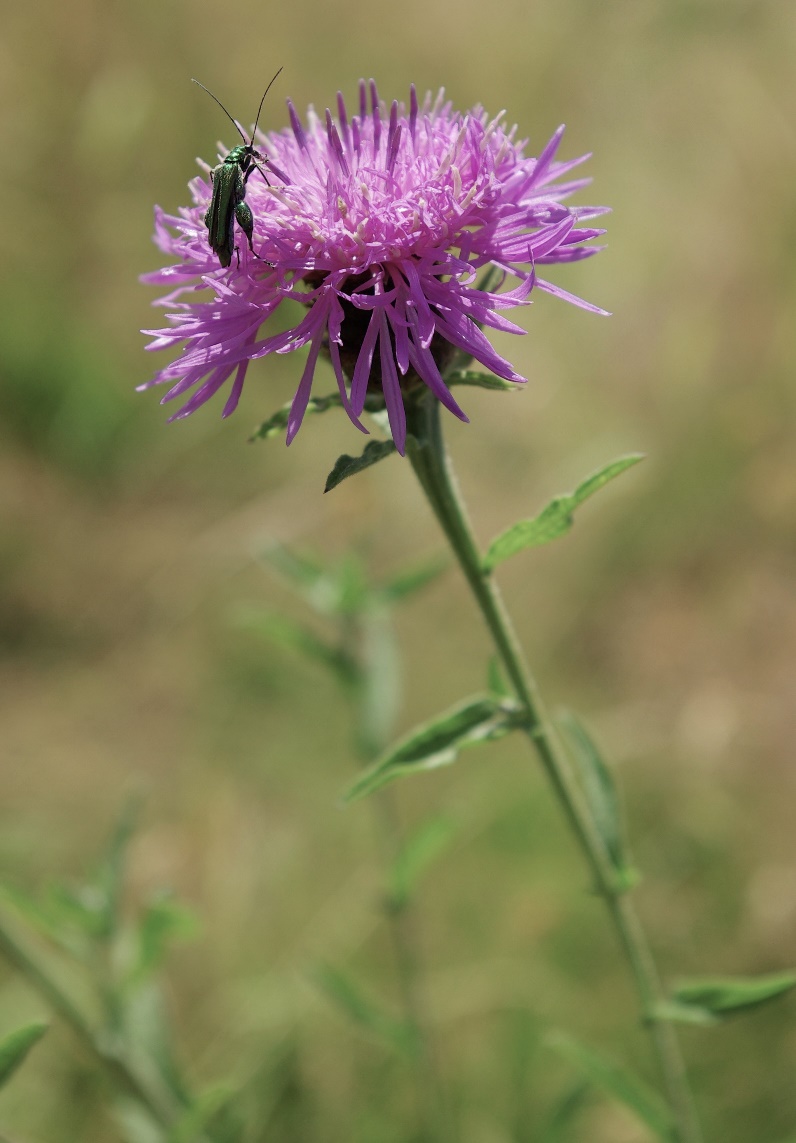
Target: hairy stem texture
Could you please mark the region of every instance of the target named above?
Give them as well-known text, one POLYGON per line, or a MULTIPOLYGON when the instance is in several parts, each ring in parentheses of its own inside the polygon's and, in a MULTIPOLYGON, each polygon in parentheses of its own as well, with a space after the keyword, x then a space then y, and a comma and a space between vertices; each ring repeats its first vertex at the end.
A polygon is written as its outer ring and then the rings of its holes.
POLYGON ((440 426, 439 405, 436 400, 420 399, 407 409, 409 441, 408 455, 424 492, 462 570, 491 635, 504 670, 527 715, 526 731, 589 867, 596 889, 604 900, 634 980, 643 1020, 650 1033, 654 1054, 673 1119, 675 1143, 701 1143, 702 1138, 688 1086, 682 1055, 674 1027, 656 1015, 664 994, 642 926, 626 893, 618 886, 614 866, 557 735, 549 719, 494 578, 484 571, 473 533, 445 449, 440 426))

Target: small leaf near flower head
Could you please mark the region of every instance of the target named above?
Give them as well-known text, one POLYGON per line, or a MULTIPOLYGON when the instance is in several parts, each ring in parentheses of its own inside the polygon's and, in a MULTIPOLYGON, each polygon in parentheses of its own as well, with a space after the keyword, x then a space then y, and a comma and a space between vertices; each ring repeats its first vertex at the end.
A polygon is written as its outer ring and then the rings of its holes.
POLYGON ((4 1085, 21 1065, 29 1052, 48 1029, 48 1025, 43 1022, 34 1022, 23 1027, 8 1035, 0 1041, 0 1088, 4 1085))
POLYGON ((415 772, 434 769, 454 762, 461 749, 503 736, 523 724, 524 713, 520 705, 506 701, 500 702, 489 696, 478 695, 461 703, 417 728, 368 768, 350 787, 345 796, 348 802, 370 793, 399 777, 415 772))
MULTIPOLYGON (((265 421, 260 424, 249 439, 250 443, 259 440, 266 439, 283 434, 287 427, 292 406, 292 401, 284 405, 265 421)), ((340 395, 335 393, 309 399, 305 414, 323 413, 332 408, 341 407, 342 403, 340 395)))
POLYGON ((395 452, 396 447, 392 440, 379 441, 374 439, 367 444, 362 454, 358 457, 353 457, 347 454, 340 455, 326 481, 324 492, 330 491, 347 478, 369 467, 395 452))
POLYGON ((497 376, 470 370, 461 369, 453 371, 446 375, 445 381, 449 386, 458 384, 479 387, 495 391, 516 392, 522 387, 519 383, 506 380, 497 376))
POLYGON ((573 513, 576 508, 622 472, 644 459, 643 454, 629 454, 610 463, 586 479, 571 493, 556 497, 534 518, 518 522, 495 539, 490 545, 484 558, 484 569, 489 572, 502 561, 527 548, 547 543, 567 533, 574 523, 573 513))
POLYGON ((698 978, 682 981, 673 990, 673 998, 678 1007, 685 1007, 703 1012, 706 1016, 720 1019, 741 1014, 779 997, 796 987, 796 972, 789 971, 754 977, 734 977, 698 978))

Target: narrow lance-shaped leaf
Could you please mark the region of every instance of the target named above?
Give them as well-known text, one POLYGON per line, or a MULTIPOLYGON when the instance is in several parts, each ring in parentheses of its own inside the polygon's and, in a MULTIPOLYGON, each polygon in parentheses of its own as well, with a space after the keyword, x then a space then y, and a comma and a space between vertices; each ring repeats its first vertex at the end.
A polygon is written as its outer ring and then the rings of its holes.
POLYGON ((138 981, 150 975, 161 963, 172 940, 194 937, 199 926, 195 917, 186 907, 175 900, 169 894, 163 893, 155 897, 148 905, 140 921, 138 932, 138 947, 136 960, 130 974, 130 980, 138 981))
POLYGON ((340 455, 326 481, 324 492, 328 492, 339 485, 342 481, 358 473, 382 460, 396 451, 396 446, 392 440, 372 440, 365 447, 362 454, 358 457, 353 457, 347 454, 340 455))
POLYGON ((487 683, 490 693, 501 699, 511 697, 511 691, 505 679, 499 659, 493 655, 489 661, 487 667, 487 683))
MULTIPOLYGON (((252 442, 280 435, 286 430, 293 402, 289 402, 278 409, 270 418, 260 424, 249 439, 252 442)), ((307 406, 306 415, 325 412, 334 407, 341 407, 342 403, 339 393, 333 393, 323 396, 310 398, 307 406)))
POLYGON ((674 1001, 677 1006, 702 1012, 716 1020, 742 1014, 763 1004, 774 1000, 796 987, 796 972, 790 971, 753 977, 733 977, 697 978, 681 981, 673 990, 674 1001))
POLYGON ((364 567, 361 559, 355 553, 347 553, 341 560, 325 566, 305 554, 300 554, 278 543, 272 543, 263 553, 264 558, 278 572, 320 613, 327 616, 353 612, 360 609, 368 593, 364 567))
POLYGON ((349 977, 330 965, 321 965, 314 973, 315 979, 325 992, 356 1025, 395 1047, 405 1051, 411 1049, 414 1043, 414 1034, 408 1026, 384 1011, 359 988, 349 977))
POLYGON ((104 901, 103 916, 104 923, 102 935, 105 939, 110 939, 115 933, 119 924, 119 917, 125 874, 125 864, 130 843, 137 825, 141 809, 141 797, 134 795, 127 800, 119 817, 97 877, 104 901))
POLYGON ((304 589, 312 588, 316 583, 327 575, 327 569, 316 560, 303 553, 299 553, 274 540, 262 551, 262 558, 274 569, 294 586, 304 589))
POLYGON ((308 628, 284 616, 271 614, 258 608, 248 607, 237 610, 237 621, 241 627, 263 635, 278 645, 297 651, 330 669, 342 685, 348 686, 358 681, 357 666, 344 650, 325 641, 308 628))
POLYGON ((494 391, 517 392, 523 387, 521 383, 511 382, 494 375, 466 369, 455 369, 445 377, 447 385, 464 385, 483 388, 494 391))
POLYGON ((228 1085, 221 1084, 214 1087, 198 1096, 181 1115, 167 1136, 167 1143, 195 1143, 202 1137, 202 1133, 215 1117, 236 1095, 235 1089, 228 1085))
POLYGON ((435 816, 422 823, 405 841, 393 864, 389 878, 391 903, 398 906, 403 905, 409 898, 416 882, 420 876, 450 842, 455 832, 455 825, 450 819, 442 816, 435 816))
POLYGON ((551 1038, 551 1045, 572 1064, 593 1084, 625 1106, 652 1131, 656 1138, 667 1143, 673 1143, 674 1138, 673 1123, 670 1112, 661 1097, 639 1077, 614 1061, 599 1054, 569 1036, 559 1034, 551 1038))
POLYGON ((576 765, 582 789, 594 823, 610 857, 618 878, 617 889, 629 889, 638 877, 629 865, 626 856, 620 800, 613 776, 596 745, 581 722, 571 711, 565 710, 558 715, 556 721, 565 736, 565 740, 576 765))
POLYGON ((542 1132, 541 1143, 561 1143, 568 1134, 568 1130, 577 1114, 583 1106, 590 1090, 590 1086, 585 1080, 580 1080, 575 1084, 555 1103, 546 1125, 542 1132))
POLYGON ((436 558, 401 572, 381 587, 375 590, 379 598, 389 603, 397 602, 421 590, 441 575, 449 565, 449 560, 436 558))
POLYGON ((523 723, 523 712, 519 704, 499 701, 490 696, 477 696, 463 702, 415 730, 371 766, 352 784, 345 797, 349 801, 370 793, 391 781, 407 774, 436 768, 453 762, 462 748, 502 736, 523 723))
POLYGON ((486 571, 490 571, 505 559, 527 548, 545 544, 567 533, 574 523, 573 513, 576 508, 614 478, 643 459, 643 454, 631 454, 613 461, 586 479, 571 493, 554 498, 539 514, 531 519, 518 522, 492 541, 484 557, 483 566, 486 571))
POLYGON ((48 1025, 43 1022, 35 1022, 22 1027, 8 1035, 0 1041, 0 1088, 4 1085, 21 1065, 29 1052, 47 1031, 48 1025))

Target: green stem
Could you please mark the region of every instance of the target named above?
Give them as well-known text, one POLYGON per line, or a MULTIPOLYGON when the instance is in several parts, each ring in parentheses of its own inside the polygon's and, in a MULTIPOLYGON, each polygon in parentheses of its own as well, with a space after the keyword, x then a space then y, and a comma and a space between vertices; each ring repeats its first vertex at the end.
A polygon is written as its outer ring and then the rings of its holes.
POLYGON ((27 980, 71 1029, 97 1063, 108 1073, 119 1088, 146 1108, 156 1122, 167 1129, 174 1126, 183 1110, 166 1086, 153 1074, 145 1073, 114 1046, 104 1044, 102 1032, 95 1029, 43 965, 39 957, 33 954, 15 934, 11 926, 3 916, 0 920, 0 952, 27 980))
POLYGON ((483 616, 509 680, 527 715, 527 732, 592 873, 597 890, 604 899, 634 979, 644 1023, 648 1027, 657 1064, 674 1121, 676 1143, 701 1143, 702 1138, 689 1090, 683 1059, 674 1027, 655 1015, 664 994, 643 929, 628 896, 620 891, 611 857, 598 831, 566 754, 561 749, 494 579, 486 573, 447 456, 441 432, 438 401, 424 398, 406 404, 409 438, 408 456, 434 513, 453 550, 483 616))
MULTIPOLYGON (((446 1114, 446 1103, 433 1040, 427 1021, 427 1003, 422 972, 415 910, 409 901, 395 901, 389 893, 385 904, 405 1019, 413 1034, 414 1042, 412 1055, 417 1116, 421 1140, 441 1142, 450 1137, 449 1120, 446 1114)), ((402 837, 393 791, 386 789, 379 792, 374 799, 379 813, 386 867, 392 867, 400 852, 402 837)))
MULTIPOLYGON (((450 1138, 443 1087, 433 1042, 426 1016, 427 1008, 415 912, 409 901, 395 901, 389 889, 385 896, 385 911, 394 957, 404 1019, 413 1036, 412 1064, 418 1137, 424 1143, 450 1138)), ((355 682, 350 695, 353 715, 356 726, 356 748, 361 764, 372 764, 385 748, 389 739, 389 730, 384 726, 382 734, 375 736, 368 717, 366 701, 368 660, 360 651, 364 633, 345 616, 341 632, 341 645, 343 652, 355 666, 355 682)), ((377 841, 385 871, 392 869, 402 849, 403 836, 393 790, 381 790, 373 800, 377 841)))

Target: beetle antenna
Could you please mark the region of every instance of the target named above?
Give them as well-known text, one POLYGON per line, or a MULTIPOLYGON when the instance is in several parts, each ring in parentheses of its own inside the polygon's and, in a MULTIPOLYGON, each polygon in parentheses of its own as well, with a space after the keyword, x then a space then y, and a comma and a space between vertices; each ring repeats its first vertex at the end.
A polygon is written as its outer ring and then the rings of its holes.
POLYGON ((276 79, 283 69, 283 67, 280 67, 271 80, 265 90, 263 94, 251 136, 250 145, 251 146, 256 132, 261 111, 267 94, 276 79))
POLYGON ((192 78, 192 81, 205 91, 221 108, 233 124, 243 140, 248 145, 250 145, 240 127, 217 97, 197 79, 192 78))

